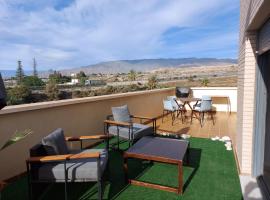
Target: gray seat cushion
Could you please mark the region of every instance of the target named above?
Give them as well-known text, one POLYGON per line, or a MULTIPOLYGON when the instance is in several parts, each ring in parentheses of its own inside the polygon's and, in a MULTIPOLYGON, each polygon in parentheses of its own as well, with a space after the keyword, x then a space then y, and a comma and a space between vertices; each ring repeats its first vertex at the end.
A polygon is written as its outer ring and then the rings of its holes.
POLYGON ((114 119, 116 121, 127 122, 131 122, 131 119, 129 110, 127 105, 123 105, 125 106, 116 107, 112 107, 113 120, 114 119))
POLYGON ((216 111, 216 108, 213 106, 211 106, 211 108, 206 110, 202 110, 201 105, 202 104, 199 104, 193 108, 195 111, 201 112, 206 111, 204 112, 209 111, 216 111))
MULTIPOLYGON (((66 165, 67 169, 68 177, 68 181, 74 182, 78 182, 97 181, 98 177, 98 172, 97 159, 95 158, 91 158, 89 159, 82 159, 78 160, 68 161, 66 165)), ((62 162, 58 163, 49 163, 42 165, 39 169, 38 173, 38 177, 40 181, 47 181, 64 182, 65 180, 64 168, 64 164, 65 163, 62 162)), ((86 149, 88 150, 76 151, 71 151, 71 153, 94 152, 101 152, 100 163, 100 175, 102 175, 106 167, 106 166, 108 159, 108 154, 107 150, 103 149, 86 149)))
POLYGON ((69 152, 69 150, 66 143, 64 133, 63 134, 63 130, 64 129, 58 128, 50 134, 42 139, 42 143, 44 146, 46 150, 48 155, 57 155, 68 154, 69 152))
MULTIPOLYGON (((138 139, 144 136, 151 135, 153 135, 153 128, 150 126, 145 125, 141 124, 133 123, 133 133, 134 137, 133 139, 138 139)), ((127 127, 119 127, 119 137, 126 139, 129 139, 129 130, 127 127)), ((110 134, 115 135, 117 135, 117 127, 115 126, 110 126, 108 130, 110 134)), ((133 138, 130 138, 131 139, 133 138)))

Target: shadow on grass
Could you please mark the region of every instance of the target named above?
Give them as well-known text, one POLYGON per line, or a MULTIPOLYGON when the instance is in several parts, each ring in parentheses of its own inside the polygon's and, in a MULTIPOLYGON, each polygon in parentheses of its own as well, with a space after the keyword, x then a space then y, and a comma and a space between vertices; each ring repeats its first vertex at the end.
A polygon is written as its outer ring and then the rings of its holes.
MULTIPOLYGON (((108 199, 114 199, 118 197, 129 185, 129 184, 125 182, 125 176, 123 166, 123 162, 122 153, 119 151, 115 151, 110 153, 110 167, 109 165, 110 171, 110 179, 109 177, 110 186, 108 194, 108 199)), ((130 179, 134 179, 139 177, 149 169, 152 165, 152 163, 146 161, 134 159, 129 159, 128 161, 128 165, 129 169, 128 172, 128 176, 130 179)))
POLYGON ((201 156, 202 150, 197 148, 189 148, 189 158, 188 163, 186 163, 187 166, 193 168, 192 172, 188 177, 188 178, 185 182, 183 187, 183 191, 185 191, 188 186, 192 180, 192 179, 195 175, 200 165, 201 156))
MULTIPOLYGON (((108 197, 108 199, 115 199, 126 189, 130 186, 129 184, 125 182, 124 172, 123 167, 123 161, 122 156, 120 152, 113 152, 110 159, 110 187, 108 197)), ((129 159, 128 162, 128 175, 129 179, 135 179, 137 180, 146 173, 147 173, 153 165, 153 163, 152 162, 136 159, 129 159)), ((193 168, 191 173, 189 175, 185 182, 183 187, 184 191, 188 186, 192 180, 196 173, 199 167, 201 158, 201 155, 202 149, 190 148, 189 151, 189 162, 187 166, 191 168, 193 168)))

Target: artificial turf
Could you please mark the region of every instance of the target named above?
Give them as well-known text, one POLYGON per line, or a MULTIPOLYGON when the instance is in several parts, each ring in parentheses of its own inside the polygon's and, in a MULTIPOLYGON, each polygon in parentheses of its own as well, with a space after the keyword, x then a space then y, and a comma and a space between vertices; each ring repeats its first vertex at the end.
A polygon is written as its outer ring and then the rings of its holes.
MULTIPOLYGON (((173 193, 132 185, 127 185, 124 180, 123 161, 121 151, 111 150, 109 156, 109 177, 104 190, 103 199, 113 199, 122 200, 143 199, 156 200, 163 199, 204 200, 242 200, 242 196, 239 179, 236 167, 234 156, 232 151, 226 151, 223 143, 218 141, 212 141, 208 139, 195 138, 191 138, 190 160, 189 165, 184 167, 184 191, 183 195, 178 195, 173 193)), ((171 186, 177 186, 177 176, 178 172, 176 166, 172 165, 157 163, 150 163, 146 161, 133 160, 129 160, 129 176, 141 180, 171 186)), ((83 200, 90 199, 97 199, 97 188, 95 183, 69 183, 68 190, 69 199, 79 199, 83 200)), ((24 177, 8 186, 2 191, 2 200, 17 199, 28 199, 27 179, 24 177)), ((41 185, 35 190, 35 194, 38 199, 64 199, 64 184, 58 182, 57 184, 41 185)), ((127 143, 123 142, 120 146, 121 150, 127 148, 127 143)), ((103 144, 97 147, 102 148, 103 144)))

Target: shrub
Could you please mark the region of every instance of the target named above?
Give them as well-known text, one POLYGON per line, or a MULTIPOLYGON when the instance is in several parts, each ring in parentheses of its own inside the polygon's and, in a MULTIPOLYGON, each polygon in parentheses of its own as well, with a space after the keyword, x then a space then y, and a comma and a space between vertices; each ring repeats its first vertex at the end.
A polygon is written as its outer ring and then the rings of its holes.
POLYGON ((201 85, 206 87, 207 85, 208 87, 209 82, 210 81, 206 78, 205 78, 201 81, 201 85))
POLYGON ((147 84, 149 89, 153 89, 157 87, 158 83, 157 76, 155 75, 153 75, 149 77, 148 80, 148 84, 147 84))
POLYGON ((27 76, 25 77, 24 77, 22 82, 23 84, 24 85, 28 87, 43 86, 44 84, 44 82, 39 78, 35 76, 27 76))
POLYGON ((54 82, 49 82, 46 86, 45 92, 48 97, 49 100, 55 100, 59 99, 59 91, 56 83, 54 82))
POLYGON ((27 86, 21 85, 19 85, 15 87, 8 90, 7 95, 7 101, 8 105, 15 105, 27 103, 31 102, 31 91, 27 86))
POLYGON ((128 77, 130 81, 135 81, 137 77, 137 75, 136 71, 132 70, 130 70, 129 74, 128 72, 128 77))

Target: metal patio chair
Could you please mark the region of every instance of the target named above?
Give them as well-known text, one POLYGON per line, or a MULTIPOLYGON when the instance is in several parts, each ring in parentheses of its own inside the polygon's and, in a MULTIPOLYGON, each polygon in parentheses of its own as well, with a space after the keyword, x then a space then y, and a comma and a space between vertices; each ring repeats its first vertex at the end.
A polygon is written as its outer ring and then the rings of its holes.
POLYGON ((113 107, 112 108, 112 115, 107 116, 107 118, 104 122, 104 130, 105 134, 109 134, 113 135, 117 137, 117 147, 119 150, 119 144, 120 138, 129 142, 129 147, 136 141, 143 137, 144 136, 154 135, 156 132, 156 118, 147 117, 143 116, 139 116, 131 115, 130 113, 127 105, 123 105, 125 106, 113 107), (152 124, 152 126, 147 125, 143 124, 143 120, 145 120, 152 124), (134 123, 134 119, 139 119, 141 123, 134 123))
POLYGON ((213 126, 215 124, 213 114, 212 100, 210 96, 202 96, 201 101, 201 102, 194 105, 192 110, 191 113, 191 123, 194 116, 195 114, 195 118, 199 119, 201 127, 203 126, 204 121, 205 113, 209 113, 213 122, 213 126), (199 116, 196 115, 199 114, 199 116))

